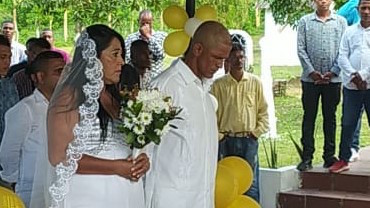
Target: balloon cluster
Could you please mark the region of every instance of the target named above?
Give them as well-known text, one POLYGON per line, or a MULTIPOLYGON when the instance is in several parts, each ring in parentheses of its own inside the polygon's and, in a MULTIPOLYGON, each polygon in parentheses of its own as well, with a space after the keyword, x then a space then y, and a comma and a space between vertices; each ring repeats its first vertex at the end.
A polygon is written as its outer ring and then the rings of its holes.
POLYGON ((164 49, 167 54, 171 56, 177 57, 183 54, 187 49, 190 42, 190 38, 192 37, 196 30, 202 22, 212 20, 217 20, 217 14, 215 10, 211 6, 207 5, 202 6, 195 11, 195 17, 189 18, 185 10, 179 6, 173 5, 166 8, 163 12, 163 19, 166 25, 171 28, 177 30, 177 31, 170 33, 166 38, 164 42, 164 49))
POLYGON ((253 172, 251 167, 246 161, 239 157, 234 156, 230 156, 223 159, 218 163, 216 179, 215 198, 215 202, 216 208, 260 208, 260 205, 253 199, 248 196, 243 195, 250 187, 252 183, 253 179, 253 172))

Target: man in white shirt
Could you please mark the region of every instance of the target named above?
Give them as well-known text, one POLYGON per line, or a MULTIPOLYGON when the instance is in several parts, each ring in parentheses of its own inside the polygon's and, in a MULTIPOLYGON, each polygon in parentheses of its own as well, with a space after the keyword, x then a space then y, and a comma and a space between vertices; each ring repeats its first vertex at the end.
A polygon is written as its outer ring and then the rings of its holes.
POLYGON ((46 126, 46 118, 49 101, 65 64, 63 57, 60 53, 50 51, 46 51, 39 54, 30 66, 30 70, 33 82, 35 82, 36 88, 33 94, 23 99, 5 113, 5 129, 2 142, 0 148, 0 163, 4 170, 0 174, 5 181, 12 183, 16 183, 15 189, 16 193, 20 196, 27 207, 29 206, 33 184, 37 154, 45 147, 47 139, 46 126))
POLYGON ((179 116, 183 119, 175 119, 172 123, 178 129, 171 129, 168 134, 163 137, 160 144, 154 147, 152 158, 152 169, 146 179, 146 202, 148 208, 214 208, 214 193, 218 146, 218 135, 216 114, 217 106, 217 100, 209 93, 211 80, 216 71, 221 68, 224 61, 229 55, 231 48, 230 36, 226 28, 219 23, 211 21, 202 24, 195 33, 191 41, 189 49, 185 56, 174 61, 171 66, 155 79, 152 85, 171 97, 175 105, 183 109, 179 116))
POLYGON ((342 125, 339 158, 340 160, 330 167, 329 172, 338 173, 349 169, 348 163, 351 156, 351 146, 352 140, 358 121, 362 107, 365 108, 369 122, 370 116, 370 0, 360 0, 358 8, 361 19, 360 23, 350 26, 345 32, 342 39, 339 53, 338 64, 342 71, 343 89, 342 125))
POLYGON ((2 26, 1 30, 3 35, 8 39, 11 44, 11 51, 12 53, 10 66, 14 65, 26 60, 27 58, 27 56, 25 52, 26 51, 26 47, 18 42, 13 40, 14 32, 14 23, 11 21, 7 20, 2 22, 2 26))

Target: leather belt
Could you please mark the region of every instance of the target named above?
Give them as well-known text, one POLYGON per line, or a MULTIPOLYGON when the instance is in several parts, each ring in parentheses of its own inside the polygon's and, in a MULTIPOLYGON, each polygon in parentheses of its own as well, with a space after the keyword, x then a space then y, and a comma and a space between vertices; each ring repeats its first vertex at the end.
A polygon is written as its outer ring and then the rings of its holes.
POLYGON ((230 132, 226 132, 222 134, 226 135, 224 136, 231 137, 240 137, 240 138, 244 137, 255 138, 255 136, 250 132, 234 132, 236 133, 230 132))

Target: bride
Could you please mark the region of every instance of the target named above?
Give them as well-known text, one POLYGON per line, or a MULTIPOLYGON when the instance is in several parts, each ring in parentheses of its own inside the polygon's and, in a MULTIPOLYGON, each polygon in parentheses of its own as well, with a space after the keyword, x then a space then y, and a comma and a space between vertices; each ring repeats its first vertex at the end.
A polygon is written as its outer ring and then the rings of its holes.
POLYGON ((144 153, 134 159, 130 157, 132 152, 117 129, 120 104, 120 98, 117 87, 120 77, 121 67, 124 63, 124 40, 117 32, 104 25, 91 25, 83 32, 76 44, 76 49, 71 67, 65 69, 57 86, 50 103, 48 113, 48 157, 53 171, 48 174, 49 196, 45 206, 67 208, 144 208, 144 202, 143 186, 141 178, 149 168, 149 159, 144 153))

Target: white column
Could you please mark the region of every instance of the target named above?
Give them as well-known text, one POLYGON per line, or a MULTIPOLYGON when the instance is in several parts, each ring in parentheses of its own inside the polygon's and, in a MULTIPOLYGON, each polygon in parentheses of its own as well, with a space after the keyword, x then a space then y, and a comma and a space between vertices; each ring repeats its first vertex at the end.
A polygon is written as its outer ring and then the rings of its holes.
POLYGON ((263 89, 264 95, 268 105, 269 127, 269 131, 267 135, 267 137, 273 138, 277 138, 277 131, 276 122, 277 120, 275 114, 275 109, 273 91, 273 81, 271 71, 271 64, 269 60, 268 51, 268 39, 265 38, 267 37, 262 37, 259 43, 261 50, 261 78, 263 85, 263 89))

